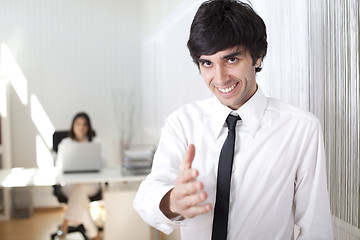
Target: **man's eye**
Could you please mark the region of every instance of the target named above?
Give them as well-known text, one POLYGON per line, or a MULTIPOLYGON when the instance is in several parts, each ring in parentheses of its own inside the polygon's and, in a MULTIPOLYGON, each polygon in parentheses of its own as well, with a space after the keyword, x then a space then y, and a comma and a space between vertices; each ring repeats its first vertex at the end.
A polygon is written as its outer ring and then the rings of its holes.
POLYGON ((228 61, 230 63, 235 63, 237 60, 237 58, 233 57, 231 58, 229 58, 228 61))
POLYGON ((203 61, 202 63, 204 67, 209 67, 213 64, 209 61, 203 61))

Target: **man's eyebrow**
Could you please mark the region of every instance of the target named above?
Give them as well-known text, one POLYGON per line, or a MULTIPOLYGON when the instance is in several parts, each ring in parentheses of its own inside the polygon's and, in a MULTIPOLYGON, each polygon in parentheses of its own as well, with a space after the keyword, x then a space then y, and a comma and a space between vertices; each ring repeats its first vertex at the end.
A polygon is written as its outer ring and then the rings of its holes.
MULTIPOLYGON (((234 58, 232 57, 234 57, 243 55, 244 53, 244 52, 240 50, 235 52, 234 52, 222 57, 222 59, 234 58)), ((198 61, 200 63, 209 62, 207 61, 211 62, 212 61, 205 59, 207 58, 199 58, 198 61)))
POLYGON ((236 51, 238 52, 234 52, 222 57, 222 59, 226 59, 231 58, 238 56, 243 55, 243 52, 241 51, 236 51))
POLYGON ((201 58, 199 58, 198 61, 200 63, 209 62, 211 61, 201 58))

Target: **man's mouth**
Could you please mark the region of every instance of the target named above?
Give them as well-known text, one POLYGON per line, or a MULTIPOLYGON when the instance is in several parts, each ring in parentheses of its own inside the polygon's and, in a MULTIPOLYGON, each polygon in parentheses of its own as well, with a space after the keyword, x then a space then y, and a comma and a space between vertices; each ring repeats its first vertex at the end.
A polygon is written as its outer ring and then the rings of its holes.
POLYGON ((225 88, 218 88, 218 90, 222 93, 228 93, 232 91, 236 86, 238 83, 238 82, 229 87, 225 88))

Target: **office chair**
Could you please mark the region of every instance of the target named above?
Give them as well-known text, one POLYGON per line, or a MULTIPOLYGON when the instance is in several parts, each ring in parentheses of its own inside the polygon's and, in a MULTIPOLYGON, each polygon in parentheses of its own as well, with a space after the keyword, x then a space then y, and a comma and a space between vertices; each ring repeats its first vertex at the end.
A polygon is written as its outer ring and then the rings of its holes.
MULTIPOLYGON (((59 144, 64 138, 68 137, 68 131, 55 131, 53 135, 53 151, 57 153, 59 144)), ((53 185, 53 193, 56 197, 59 202, 63 204, 67 203, 68 199, 62 190, 62 186, 59 184, 55 184, 57 185, 53 185)), ((84 238, 84 240, 88 240, 87 236, 85 235, 85 231, 84 226, 81 224, 77 226, 69 226, 68 229, 68 234, 76 232, 79 232, 84 238)), ((98 201, 102 199, 102 188, 100 187, 98 192, 94 195, 89 197, 90 201, 98 201)), ((59 230, 55 233, 51 234, 51 239, 54 240, 60 234, 59 230)), ((103 231, 101 227, 99 227, 99 231, 103 231)), ((55 166, 55 161, 54 164, 55 166)))

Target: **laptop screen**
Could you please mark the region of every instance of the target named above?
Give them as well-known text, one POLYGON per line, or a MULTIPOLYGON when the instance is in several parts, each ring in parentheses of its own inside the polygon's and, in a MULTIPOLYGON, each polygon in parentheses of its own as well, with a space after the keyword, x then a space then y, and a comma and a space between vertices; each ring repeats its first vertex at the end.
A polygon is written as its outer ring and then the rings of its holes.
POLYGON ((99 172, 102 166, 101 153, 101 147, 100 143, 94 142, 73 142, 69 143, 59 144, 58 157, 64 173, 70 173, 91 172, 99 172))

